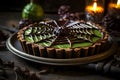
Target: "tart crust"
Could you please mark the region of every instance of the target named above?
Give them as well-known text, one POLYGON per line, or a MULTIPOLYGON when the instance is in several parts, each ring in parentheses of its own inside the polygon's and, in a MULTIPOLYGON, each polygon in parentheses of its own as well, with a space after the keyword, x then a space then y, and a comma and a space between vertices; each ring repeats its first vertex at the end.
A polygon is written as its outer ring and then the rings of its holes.
POLYGON ((50 47, 44 47, 37 44, 31 42, 27 42, 24 38, 23 36, 24 32, 27 28, 28 26, 25 27, 19 30, 20 31, 16 34, 18 35, 17 37, 22 46, 23 50, 28 54, 41 57, 55 58, 62 59, 75 58, 86 57, 101 53, 102 52, 103 52, 109 48, 108 46, 110 45, 108 38, 108 34, 106 30, 100 26, 99 26, 101 30, 102 31, 104 36, 102 37, 104 38, 99 40, 101 41, 98 41, 91 46, 82 48, 71 48, 63 49, 59 48, 61 49, 50 47))

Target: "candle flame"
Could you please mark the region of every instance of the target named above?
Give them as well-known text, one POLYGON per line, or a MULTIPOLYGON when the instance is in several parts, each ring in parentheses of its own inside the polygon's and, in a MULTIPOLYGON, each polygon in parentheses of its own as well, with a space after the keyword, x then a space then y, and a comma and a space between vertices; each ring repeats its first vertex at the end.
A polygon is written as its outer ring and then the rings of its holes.
POLYGON ((117 3, 117 5, 120 5, 120 0, 118 0, 117 3))
POLYGON ((93 10, 96 11, 97 7, 97 2, 94 2, 93 5, 93 10))
POLYGON ((118 0, 117 3, 116 8, 120 9, 120 0, 118 0))

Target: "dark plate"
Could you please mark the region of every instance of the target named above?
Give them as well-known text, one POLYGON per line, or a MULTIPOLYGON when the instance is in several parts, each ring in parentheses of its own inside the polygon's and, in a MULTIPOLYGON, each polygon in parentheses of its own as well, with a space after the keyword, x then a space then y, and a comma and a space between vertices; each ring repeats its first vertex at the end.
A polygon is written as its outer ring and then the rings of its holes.
POLYGON ((102 60, 108 57, 114 53, 116 52, 117 47, 116 43, 113 43, 109 50, 106 51, 102 53, 87 57, 79 58, 65 59, 57 59, 49 58, 39 57, 28 54, 24 52, 18 40, 17 39, 17 34, 16 33, 14 34, 10 37, 8 39, 6 43, 7 48, 14 54, 22 58, 35 62, 44 64, 55 65, 76 65, 85 64, 98 61, 101 60, 102 60))

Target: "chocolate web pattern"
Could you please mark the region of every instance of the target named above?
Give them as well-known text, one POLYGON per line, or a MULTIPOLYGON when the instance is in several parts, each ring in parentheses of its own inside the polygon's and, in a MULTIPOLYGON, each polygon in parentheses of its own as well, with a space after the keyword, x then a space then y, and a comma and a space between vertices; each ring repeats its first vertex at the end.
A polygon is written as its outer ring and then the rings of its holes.
POLYGON ((70 21, 58 22, 54 20, 49 20, 51 21, 46 21, 38 23, 37 25, 33 25, 28 28, 31 31, 29 32, 25 32, 25 36, 29 36, 31 37, 33 42, 35 43, 39 43, 44 41, 50 43, 50 45, 45 47, 50 47, 56 44, 63 44, 67 43, 71 46, 69 47, 72 47, 73 42, 74 43, 87 42, 85 41, 92 42, 93 42, 92 38, 93 36, 100 37, 95 35, 93 30, 98 30, 98 27, 93 24, 89 22, 79 21, 73 21, 75 22, 70 21))

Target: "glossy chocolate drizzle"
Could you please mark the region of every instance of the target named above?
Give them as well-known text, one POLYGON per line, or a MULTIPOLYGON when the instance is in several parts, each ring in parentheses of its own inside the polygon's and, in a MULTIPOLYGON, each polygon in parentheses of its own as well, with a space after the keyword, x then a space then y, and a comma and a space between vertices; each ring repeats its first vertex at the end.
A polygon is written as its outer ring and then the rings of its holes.
POLYGON ((95 36, 93 30, 96 29, 94 30, 99 30, 98 27, 93 24, 89 22, 79 21, 58 21, 58 22, 54 20, 49 20, 51 21, 46 21, 40 22, 40 23, 36 25, 33 25, 27 29, 30 29, 31 27, 31 31, 29 33, 25 34, 25 36, 29 36, 27 35, 31 36, 31 37, 35 43, 39 43, 40 42, 45 41, 50 43, 50 46, 46 46, 46 47, 50 47, 57 44, 62 44, 69 43, 70 47, 72 47, 72 44, 76 43, 87 42, 85 41, 91 42, 92 42, 92 41, 91 37, 95 36))

